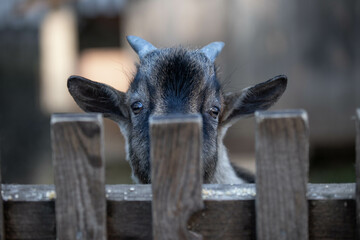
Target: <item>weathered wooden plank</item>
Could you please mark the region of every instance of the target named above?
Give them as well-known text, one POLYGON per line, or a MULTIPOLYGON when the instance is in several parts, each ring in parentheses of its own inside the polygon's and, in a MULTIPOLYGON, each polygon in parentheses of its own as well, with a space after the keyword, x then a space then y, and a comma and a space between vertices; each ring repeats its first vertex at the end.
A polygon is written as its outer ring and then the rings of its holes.
MULTIPOLYGON (((243 184, 241 185, 204 185, 202 193, 205 205, 204 210, 192 216, 188 224, 191 229, 202 234, 204 239, 255 239, 255 184, 243 184)), ((3 185, 3 191, 5 218, 5 227, 7 239, 55 239, 55 226, 54 185, 3 185)), ((314 240, 335 239, 355 239, 355 184, 308 184, 309 220, 309 238, 314 240)), ((151 212, 151 204, 152 194, 150 185, 107 185, 106 189, 107 201, 107 211, 108 239, 152 239, 151 212)))
POLYGON ((103 142, 103 124, 101 114, 60 114, 58 115, 53 115, 51 121, 52 128, 51 129, 54 171, 56 194, 56 219, 57 239, 63 240, 80 239, 106 240, 106 210, 105 187, 105 170, 103 142))
POLYGON ((357 228, 357 239, 360 240, 360 109, 357 109, 356 114, 356 168, 355 166, 356 172, 356 210, 357 228))
POLYGON ((256 223, 257 239, 262 240, 286 240, 290 239, 295 240, 303 240, 308 239, 308 209, 306 195, 306 189, 308 178, 308 132, 307 115, 305 111, 297 110, 291 110, 279 112, 274 111, 264 112, 259 112, 255 113, 257 126, 256 133, 256 167, 257 171, 256 182, 256 223))
MULTIPOLYGON (((3 200, 1 196, 0 198, 0 240, 5 240, 5 237, 4 232, 5 234, 4 227, 4 215, 3 200)), ((1 185, 2 180, 1 167, 1 155, 0 157, 0 183, 1 185)), ((0 185, 0 192, 2 192, 2 186, 0 185)))
POLYGON ((221 201, 217 200, 205 200, 205 209, 192 217, 189 222, 189 229, 201 233, 204 239, 213 239, 211 240, 220 239, 255 239, 255 204, 254 200, 225 200, 221 201))
MULTIPOLYGON (((56 198, 54 185, 29 185, 7 184, 2 184, 3 194, 3 199, 7 202, 24 202, 51 201, 56 198)), ((256 189, 255 184, 240 184, 236 185, 228 184, 203 184, 202 197, 205 200, 218 201, 231 200, 229 201, 240 200, 255 200, 256 194, 256 189)), ((333 184, 310 184, 309 182, 307 189, 307 196, 308 200, 327 200, 331 201, 336 200, 355 200, 355 183, 333 184)), ((151 201, 152 199, 151 185, 138 184, 134 185, 120 184, 122 185, 106 185, 106 199, 109 201, 132 201, 136 202, 145 201, 151 201)))
POLYGON ((202 239, 201 236, 187 229, 187 222, 191 215, 204 207, 201 195, 202 185, 201 148, 202 150, 202 119, 200 115, 173 115, 175 116, 157 117, 150 117, 151 152, 152 184, 153 201, 152 204, 153 238, 158 240, 195 239, 202 239))
POLYGON ((5 220, 5 231, 7 239, 19 240, 30 239, 49 239, 56 239, 56 232, 55 209, 55 200, 27 201, 21 201, 9 200, 4 202, 5 220))
POLYGON ((339 199, 335 201, 331 200, 309 200, 309 239, 311 240, 315 239, 328 240, 336 239, 351 240, 355 239, 356 226, 355 213, 355 203, 354 199, 339 199))

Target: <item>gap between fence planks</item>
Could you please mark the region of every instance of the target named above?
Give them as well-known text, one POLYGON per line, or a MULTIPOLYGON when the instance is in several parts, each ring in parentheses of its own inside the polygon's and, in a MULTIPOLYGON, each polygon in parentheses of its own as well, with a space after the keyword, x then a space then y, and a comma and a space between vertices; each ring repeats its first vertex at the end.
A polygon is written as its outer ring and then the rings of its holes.
POLYGON ((54 114, 51 120, 51 131, 54 171, 56 195, 56 219, 57 239, 62 240, 103 240, 107 239, 106 226, 105 170, 103 139, 103 122, 101 114, 54 114))
POLYGON ((256 182, 256 218, 257 240, 301 240, 308 239, 308 208, 306 196, 306 188, 308 180, 308 156, 309 152, 307 115, 305 111, 299 110, 279 111, 257 112, 255 115, 257 125, 256 132, 256 167, 257 171, 256 182))
POLYGON ((178 115, 155 116, 150 118, 151 154, 152 189, 153 199, 152 201, 153 239, 159 240, 202 239, 201 236, 187 229, 187 223, 190 216, 195 212, 203 208, 203 203, 201 194, 202 188, 202 172, 201 161, 202 139, 202 119, 199 114, 189 115, 178 115))

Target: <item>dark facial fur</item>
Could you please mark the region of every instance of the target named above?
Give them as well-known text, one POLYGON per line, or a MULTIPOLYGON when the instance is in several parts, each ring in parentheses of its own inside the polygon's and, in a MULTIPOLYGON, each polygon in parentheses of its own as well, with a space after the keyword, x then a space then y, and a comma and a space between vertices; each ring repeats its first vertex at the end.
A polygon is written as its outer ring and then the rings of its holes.
POLYGON ((211 116, 210 109, 215 106, 221 110, 221 103, 222 99, 220 85, 216 77, 216 70, 213 64, 208 60, 204 54, 197 51, 192 51, 182 48, 171 48, 153 51, 149 54, 141 61, 134 79, 127 93, 129 106, 140 101, 144 108, 138 113, 131 112, 129 128, 129 157, 136 177, 143 183, 150 183, 150 154, 149 117, 152 115, 164 115, 174 113, 201 113, 203 120, 203 151, 202 151, 204 170, 204 182, 210 182, 217 164, 217 139, 218 117, 211 116))
POLYGON ((128 40, 133 49, 138 53, 140 60, 135 76, 126 94, 107 85, 95 82, 79 76, 71 76, 68 80, 68 89, 76 102, 85 112, 99 112, 117 122, 126 140, 127 158, 130 162, 134 179, 141 183, 151 183, 149 120, 150 116, 157 115, 196 113, 201 114, 203 122, 203 140, 202 155, 204 183, 233 183, 254 182, 254 176, 231 164, 228 158, 226 149, 223 145, 222 140, 227 129, 239 118, 253 114, 257 110, 265 110, 275 103, 286 89, 287 79, 284 75, 277 76, 269 80, 245 89, 240 92, 223 94, 217 77, 214 62, 224 45, 220 42, 213 42, 198 50, 190 50, 182 48, 172 48, 158 49, 148 42, 136 36, 128 36, 128 40))

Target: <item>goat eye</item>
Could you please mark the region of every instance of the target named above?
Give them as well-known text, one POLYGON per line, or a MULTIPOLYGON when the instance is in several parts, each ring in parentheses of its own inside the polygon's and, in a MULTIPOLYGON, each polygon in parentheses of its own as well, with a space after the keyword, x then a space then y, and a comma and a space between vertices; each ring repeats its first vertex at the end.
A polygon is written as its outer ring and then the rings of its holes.
POLYGON ((218 107, 214 106, 212 108, 211 106, 209 113, 212 117, 216 119, 219 114, 220 111, 218 107))
POLYGON ((142 103, 138 101, 138 102, 133 103, 131 106, 132 110, 134 113, 135 114, 136 114, 140 113, 143 108, 143 104, 142 103))

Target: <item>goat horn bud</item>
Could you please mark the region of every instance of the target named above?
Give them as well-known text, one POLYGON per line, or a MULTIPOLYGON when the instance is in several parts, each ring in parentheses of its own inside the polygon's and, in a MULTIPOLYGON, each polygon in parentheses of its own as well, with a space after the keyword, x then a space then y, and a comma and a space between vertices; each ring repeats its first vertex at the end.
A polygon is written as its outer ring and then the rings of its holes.
POLYGON ((221 51, 225 44, 222 42, 213 42, 209 44, 200 49, 200 51, 206 55, 210 60, 211 62, 215 62, 215 60, 218 55, 221 51))
POLYGON ((157 49, 157 48, 152 45, 152 44, 141 38, 136 36, 127 36, 127 40, 135 52, 139 55, 140 59, 142 58, 149 53, 157 49))

